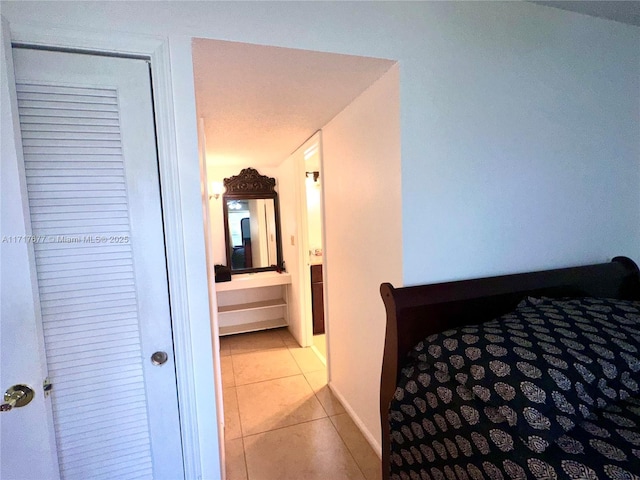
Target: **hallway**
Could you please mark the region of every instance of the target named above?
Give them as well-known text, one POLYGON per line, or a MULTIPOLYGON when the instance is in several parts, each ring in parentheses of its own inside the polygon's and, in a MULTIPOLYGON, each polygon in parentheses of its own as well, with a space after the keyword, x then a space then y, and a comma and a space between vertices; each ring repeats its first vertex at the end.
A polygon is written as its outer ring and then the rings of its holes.
POLYGON ((380 460, 326 384, 326 368, 311 348, 300 348, 288 331, 283 328, 220 338, 224 395, 227 480, 276 480, 297 479, 314 480, 341 479, 376 480, 380 478, 380 460))

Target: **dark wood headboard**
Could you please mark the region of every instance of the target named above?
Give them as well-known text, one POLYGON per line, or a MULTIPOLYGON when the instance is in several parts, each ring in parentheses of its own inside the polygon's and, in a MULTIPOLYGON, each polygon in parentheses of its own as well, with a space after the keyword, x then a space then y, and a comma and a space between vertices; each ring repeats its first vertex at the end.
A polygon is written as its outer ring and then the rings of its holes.
POLYGON ((387 320, 380 393, 380 407, 382 431, 382 457, 383 479, 389 478, 389 459, 390 451, 388 413, 390 403, 396 388, 398 375, 409 351, 428 335, 464 325, 481 323, 513 310, 521 300, 527 296, 561 297, 566 296, 588 296, 640 300, 640 272, 637 265, 628 257, 616 257, 607 263, 443 283, 397 288, 385 282, 379 287, 386 311, 387 320))

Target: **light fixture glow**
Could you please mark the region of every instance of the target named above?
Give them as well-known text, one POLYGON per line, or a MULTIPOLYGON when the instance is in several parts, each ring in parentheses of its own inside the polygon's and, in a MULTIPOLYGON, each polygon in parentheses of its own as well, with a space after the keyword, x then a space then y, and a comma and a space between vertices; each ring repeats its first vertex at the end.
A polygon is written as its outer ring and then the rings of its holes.
POLYGON ((218 199, 220 195, 224 193, 225 189, 223 183, 218 181, 212 181, 209 185, 209 198, 213 198, 218 199))

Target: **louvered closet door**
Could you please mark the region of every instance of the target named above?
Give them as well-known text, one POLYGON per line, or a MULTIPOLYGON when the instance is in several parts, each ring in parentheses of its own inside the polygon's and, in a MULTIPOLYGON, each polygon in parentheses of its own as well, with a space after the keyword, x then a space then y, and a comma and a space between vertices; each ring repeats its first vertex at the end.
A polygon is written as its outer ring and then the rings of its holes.
POLYGON ((183 479, 183 473, 175 376, 149 72, 146 61, 14 48, 18 102, 42 319, 42 329, 52 391, 53 416, 61 476, 65 479, 183 479), (169 361, 159 366, 150 361, 154 351, 166 351, 169 361))

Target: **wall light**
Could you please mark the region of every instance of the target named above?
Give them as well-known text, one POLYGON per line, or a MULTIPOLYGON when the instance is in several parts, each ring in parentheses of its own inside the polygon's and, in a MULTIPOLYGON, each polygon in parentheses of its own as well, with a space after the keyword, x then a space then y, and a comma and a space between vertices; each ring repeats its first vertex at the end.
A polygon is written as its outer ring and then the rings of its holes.
POLYGON ((311 172, 306 172, 306 178, 313 178, 313 182, 316 183, 317 183, 320 173, 319 171, 313 171, 311 172))
POLYGON ((221 194, 223 194, 225 190, 224 186, 222 182, 212 181, 214 182, 210 182, 209 187, 209 199, 213 198, 217 199, 219 198, 221 194))

